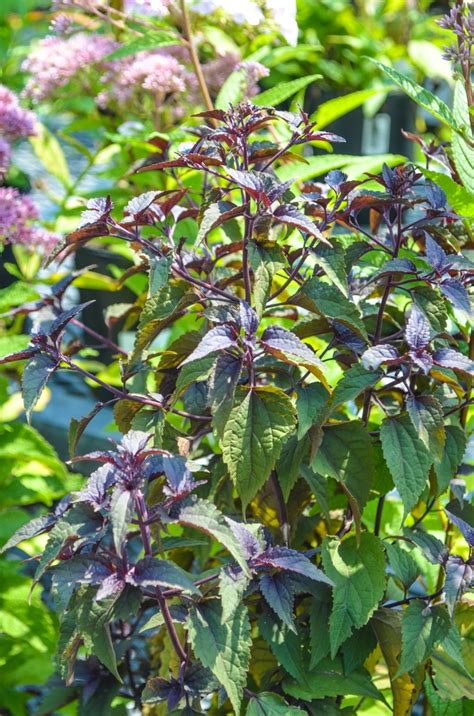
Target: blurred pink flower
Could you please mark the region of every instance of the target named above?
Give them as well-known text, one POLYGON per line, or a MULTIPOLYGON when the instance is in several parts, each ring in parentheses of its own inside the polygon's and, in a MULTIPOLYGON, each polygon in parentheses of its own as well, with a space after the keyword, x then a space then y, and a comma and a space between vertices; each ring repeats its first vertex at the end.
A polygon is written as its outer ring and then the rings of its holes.
POLYGON ((0 136, 0 175, 5 174, 9 166, 11 159, 12 153, 12 149, 10 144, 7 140, 0 136))
POLYGON ((125 0, 124 5, 124 11, 129 14, 135 14, 153 17, 156 16, 164 16, 168 14, 168 10, 173 0, 125 0))
POLYGON ((68 37, 48 36, 41 40, 22 64, 22 69, 32 75, 24 90, 25 95, 40 100, 49 96, 58 87, 62 87, 78 72, 91 65, 99 63, 118 46, 115 40, 103 35, 80 32, 68 37))
POLYGON ((3 85, 0 85, 0 135, 10 140, 27 137, 35 134, 35 116, 33 112, 23 109, 19 104, 18 98, 13 92, 3 85))
POLYGON ((29 248, 41 249, 44 253, 50 251, 57 242, 59 237, 36 225, 29 223, 38 219, 38 209, 29 197, 21 194, 16 188, 6 187, 0 187, 0 237, 13 244, 23 245, 29 248))

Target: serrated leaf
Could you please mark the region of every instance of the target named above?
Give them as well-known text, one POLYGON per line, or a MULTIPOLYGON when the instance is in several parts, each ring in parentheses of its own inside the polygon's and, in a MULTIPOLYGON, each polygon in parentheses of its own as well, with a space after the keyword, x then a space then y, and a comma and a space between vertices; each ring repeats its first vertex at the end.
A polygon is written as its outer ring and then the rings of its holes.
POLYGON ((313 383, 306 386, 297 387, 297 397, 296 406, 298 421, 297 437, 299 441, 305 436, 310 428, 315 425, 321 425, 324 421, 327 415, 329 408, 328 403, 330 395, 324 386, 319 383, 313 383))
POLYGON ((244 205, 236 205, 228 201, 219 201, 207 207, 202 217, 195 243, 196 246, 202 242, 212 230, 220 226, 230 219, 243 214, 245 209, 244 205))
POLYGON ((413 542, 422 552, 425 558, 433 564, 443 564, 446 560, 449 552, 444 544, 439 539, 432 535, 419 529, 412 530, 410 529, 405 529, 404 532, 405 536, 413 542))
POLYGON ((411 708, 416 701, 423 676, 423 672, 420 668, 413 677, 407 673, 397 677, 401 647, 401 613, 391 609, 383 608, 376 611, 370 622, 375 633, 388 669, 394 699, 393 706, 393 716, 408 716, 411 712, 411 708))
POLYGON ((306 368, 317 377, 329 389, 324 373, 324 365, 307 345, 302 342, 295 334, 277 325, 274 325, 267 328, 264 332, 261 338, 261 344, 266 351, 283 361, 292 364, 300 365, 306 368))
POLYGON ((395 575, 402 583, 406 591, 419 576, 419 568, 412 556, 405 550, 401 548, 397 542, 391 543, 388 541, 384 543, 390 565, 395 575))
POLYGON ((404 612, 402 619, 402 649, 398 676, 413 670, 431 656, 433 650, 448 634, 451 624, 446 608, 439 606, 431 607, 421 600, 413 600, 404 612))
POLYGON ((298 229, 318 239, 324 243, 330 244, 313 221, 302 213, 298 208, 290 204, 285 204, 280 206, 274 211, 273 216, 277 223, 281 223, 298 229))
POLYGON ((255 564, 266 566, 302 575, 308 579, 317 582, 321 582, 333 587, 333 582, 303 554, 295 550, 284 547, 275 546, 268 548, 256 558, 255 564))
POLYGON ((446 439, 446 435, 444 425, 444 415, 442 406, 435 396, 417 396, 411 395, 407 397, 406 402, 408 413, 418 436, 426 447, 435 457, 437 462, 441 460, 446 439))
POLYGON ((363 365, 355 364, 346 371, 334 390, 331 402, 331 408, 334 409, 338 406, 353 400, 363 392, 377 383, 380 378, 381 374, 373 371, 368 371, 363 365))
POLYGON ((149 272, 149 296, 153 296, 154 294, 165 286, 168 280, 173 259, 172 253, 157 258, 154 256, 149 258, 150 265, 149 272))
POLYGON ((474 506, 465 500, 464 499, 460 505, 458 500, 452 500, 445 508, 451 521, 458 527, 470 547, 474 547, 474 506))
POLYGON ((306 439, 298 440, 296 435, 293 435, 284 443, 281 454, 275 469, 285 502, 287 502, 291 491, 298 479, 302 462, 308 452, 310 442, 306 439))
POLYGON ((408 415, 406 414, 393 418, 386 418, 382 423, 380 429, 380 435, 384 457, 404 505, 405 515, 415 506, 426 485, 429 471, 433 458, 419 438, 408 415))
POLYGON ((469 295, 466 289, 460 281, 452 278, 447 278, 439 283, 439 289, 449 300, 453 307, 462 311, 470 317, 472 314, 472 307, 469 295))
POLYGON ((249 391, 242 389, 236 393, 236 403, 232 409, 225 427, 222 442, 223 459, 227 466, 231 477, 241 498, 244 509, 268 478, 280 454, 284 441, 293 430, 295 423, 295 412, 292 402, 284 392, 277 388, 258 387, 249 391))
POLYGON ((221 599, 222 611, 222 620, 224 624, 233 614, 243 600, 243 595, 250 582, 249 575, 240 570, 234 569, 231 567, 225 567, 220 570, 219 577, 219 594, 221 599))
POLYGON ((123 551, 125 539, 130 521, 132 516, 132 509, 134 502, 133 495, 130 490, 124 489, 120 486, 117 486, 112 493, 110 507, 110 517, 112 524, 112 530, 115 548, 120 555, 123 551))
POLYGON ((206 533, 215 539, 227 549, 237 562, 246 574, 248 574, 248 568, 245 556, 239 543, 232 531, 226 522, 222 513, 211 503, 205 500, 200 499, 189 505, 185 506, 181 509, 177 519, 178 523, 184 526, 189 526, 206 533))
MULTIPOLYGON (((474 150, 471 144, 458 134, 453 133, 452 137, 451 144, 455 167, 463 184, 470 193, 474 195, 474 150)), ((453 110, 453 115, 457 123, 464 128, 464 132, 472 144, 473 138, 471 127, 471 117, 464 82, 461 78, 457 78, 454 85, 453 110)))
POLYGON ((230 412, 232 407, 235 391, 241 375, 242 365, 240 359, 228 353, 221 353, 218 357, 213 367, 208 384, 209 390, 209 401, 213 418, 213 426, 220 437, 221 437, 230 412))
POLYGON ((416 304, 425 314, 429 321, 434 331, 441 332, 445 329, 448 317, 445 305, 443 300, 435 290, 429 286, 417 286, 412 293, 413 298, 416 304))
POLYGON ((246 682, 249 663, 251 642, 249 621, 246 607, 240 604, 228 620, 222 624, 222 610, 219 604, 215 602, 208 602, 197 606, 191 610, 187 624, 188 633, 191 645, 196 656, 204 666, 210 669, 216 678, 226 691, 236 713, 239 713, 242 699, 242 692, 246 682))
POLYGON ((249 701, 246 712, 246 716, 304 716, 306 712, 295 706, 291 706, 279 695, 268 692, 261 692, 252 696, 249 701))
POLYGON ((258 623, 260 633, 265 640, 270 646, 272 652, 285 671, 298 681, 305 682, 307 670, 303 648, 299 634, 292 632, 286 624, 279 622, 270 610, 266 610, 266 612, 260 616, 258 623))
POLYGON ((266 246, 260 245, 253 241, 249 241, 248 250, 249 263, 254 273, 253 297, 256 311, 260 317, 265 307, 270 294, 273 279, 275 275, 285 264, 285 258, 279 246, 266 246))
POLYGON ((395 83, 414 101, 421 107, 431 114, 441 122, 447 125, 456 132, 462 131, 462 128, 449 108, 441 99, 406 76, 394 69, 383 64, 372 58, 367 58, 380 69, 381 69, 388 78, 395 83))
POLYGON ((235 330, 228 325, 224 324, 216 327, 208 331, 194 351, 182 362, 182 366, 205 357, 211 353, 214 353, 236 345, 236 335, 235 330))
POLYGON ((294 302, 328 319, 337 321, 354 331, 366 341, 368 341, 367 333, 359 312, 356 306, 343 295, 336 286, 322 282, 320 279, 315 277, 308 280, 293 298, 292 302, 294 302))
POLYGON ((43 354, 37 354, 26 364, 22 377, 22 393, 23 401, 28 421, 29 422, 31 418, 31 414, 41 395, 43 390, 59 364, 47 355, 43 354))
POLYGON ((448 348, 437 349, 433 355, 433 360, 435 364, 445 368, 449 368, 471 376, 474 375, 474 361, 455 350, 448 348))
POLYGON ((315 472, 332 477, 345 486, 357 504, 359 520, 363 509, 367 502, 374 476, 374 462, 370 437, 362 422, 357 420, 327 426, 323 429, 323 437, 321 445, 314 455, 311 465, 315 472))
POLYGON ((327 599, 313 597, 310 610, 310 647, 311 655, 309 668, 312 670, 323 658, 327 657, 330 651, 329 622, 331 609, 329 592, 328 590, 327 599))
POLYGON ((212 353, 200 359, 187 364, 183 367, 180 370, 176 384, 176 393, 179 394, 192 384, 206 380, 208 378, 217 357, 212 353))
POLYGON ((446 439, 441 459, 439 462, 435 462, 434 467, 438 484, 438 492, 442 494, 449 486, 450 480, 456 476, 458 468, 462 461, 466 449, 467 441, 467 437, 464 431, 461 427, 453 425, 447 425, 445 428, 446 439))
POLYGON ((139 586, 144 587, 163 586, 169 588, 177 588, 188 594, 199 594, 199 590, 195 587, 191 578, 183 569, 173 562, 150 557, 145 557, 138 562, 135 566, 133 576, 133 581, 139 586))
POLYGON ((382 543, 374 536, 368 533, 361 533, 359 547, 354 536, 342 542, 335 538, 325 538, 322 548, 322 557, 326 573, 335 583, 333 594, 333 605, 330 621, 330 634, 331 654, 335 655, 340 645, 349 637, 353 630, 360 628, 366 624, 378 605, 383 596, 385 587, 385 557, 382 543))
POLYGON ((13 547, 19 544, 23 541, 29 539, 45 532, 48 528, 54 524, 55 520, 55 515, 47 514, 31 520, 17 530, 15 532, 0 549, 0 554, 13 547))
POLYGON ((354 695, 363 696, 380 701, 384 701, 384 697, 373 684, 369 672, 362 668, 349 674, 345 674, 341 659, 332 660, 325 659, 311 672, 307 673, 305 682, 301 684, 285 681, 283 685, 284 691, 296 698, 300 698, 308 701, 344 695, 354 695))
POLYGON ((363 367, 368 370, 377 370, 380 366, 385 364, 388 365, 397 364, 400 360, 400 355, 395 347, 388 344, 378 344, 367 349, 362 355, 361 359, 363 367))
MULTIPOLYGON (((455 556, 450 556, 445 566, 445 573, 444 592, 449 613, 452 619, 453 618, 456 605, 461 598, 465 591, 469 589, 473 582, 473 570, 470 564, 466 563, 461 557, 455 556)), ((471 531, 474 535, 474 531, 471 527, 471 531)), ((473 542, 472 538, 470 541, 473 542)))
POLYGON ((287 82, 281 83, 271 88, 252 97, 252 102, 259 106, 275 106, 286 100, 311 83, 321 78, 321 74, 312 74, 287 82))
POLYGON ((259 584, 260 590, 269 606, 275 613, 288 627, 292 631, 296 633, 293 617, 293 608, 294 598, 291 581, 286 574, 278 573, 274 575, 266 574, 262 576, 259 584))
POLYGON ((314 257, 317 264, 322 268, 329 279, 343 294, 348 299, 348 288, 346 266, 346 253, 343 247, 335 241, 330 247, 321 243, 317 245, 314 251, 314 257))

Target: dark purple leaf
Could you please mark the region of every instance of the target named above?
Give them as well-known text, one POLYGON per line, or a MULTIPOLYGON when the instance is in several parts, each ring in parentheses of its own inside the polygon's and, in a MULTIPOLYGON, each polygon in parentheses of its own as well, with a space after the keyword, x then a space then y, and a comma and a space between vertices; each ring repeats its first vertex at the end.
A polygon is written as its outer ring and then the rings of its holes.
POLYGON ((227 173, 236 184, 244 189, 255 201, 263 203, 267 209, 271 204, 282 196, 288 189, 291 185, 292 181, 281 183, 269 175, 263 172, 249 171, 242 171, 226 168, 227 173))
POLYGON ((263 334, 261 339, 261 343, 265 350, 278 356, 283 356, 287 357, 293 361, 305 365, 311 365, 322 368, 323 364, 321 362, 313 352, 310 347, 304 343, 294 334, 279 326, 275 325, 266 329, 263 334))
POLYGON ((430 343, 431 330, 430 325, 423 312, 415 305, 413 305, 406 325, 405 336, 410 349, 413 350, 424 348, 430 343))
POLYGON ((307 233, 330 246, 331 246, 330 242, 326 239, 320 230, 312 220, 306 216, 297 208, 290 204, 285 204, 280 206, 274 211, 273 216, 276 221, 296 228, 305 233, 307 233))
POLYGON ((95 600, 99 601, 115 595, 123 590, 125 586, 125 579, 117 573, 112 573, 99 581, 100 586, 95 596, 95 600))
POLYGON ((28 421, 30 421, 31 414, 51 376, 59 365, 59 361, 53 359, 48 355, 40 353, 33 356, 24 369, 22 377, 22 397, 28 421))
POLYGON ((251 562, 255 566, 262 566, 279 570, 299 573, 315 581, 325 583, 333 587, 333 582, 303 554, 295 550, 284 547, 270 547, 251 562))
POLYGON ((34 347, 24 349, 24 350, 2 356, 0 359, 0 365, 3 364, 26 359, 31 358, 39 352, 39 349, 34 347))
POLYGON ((448 299, 454 307, 463 311, 470 315, 472 311, 472 305, 468 293, 462 284, 454 278, 448 278, 438 284, 441 291, 448 299))
POLYGON ((426 237, 426 256, 428 261, 434 270, 439 271, 445 267, 447 263, 447 256, 443 249, 432 238, 428 234, 426 237))
POLYGON ((132 430, 123 436, 121 442, 117 446, 117 450, 120 454, 127 453, 133 456, 137 456, 145 450, 147 445, 150 441, 152 436, 151 433, 136 430, 132 430))
POLYGON ((113 207, 110 197, 105 198, 94 198, 87 201, 86 208, 81 214, 81 219, 78 227, 79 229, 87 225, 93 224, 102 221, 108 217, 113 207))
POLYGON ((26 540, 41 534, 54 525, 58 518, 58 517, 52 514, 48 514, 31 520, 17 530, 4 545, 0 548, 0 554, 26 540))
POLYGON ((453 617, 456 604, 462 596, 466 590, 472 586, 473 572, 471 565, 467 563, 459 556, 451 555, 448 559, 445 569, 446 573, 444 586, 444 590, 450 616, 453 617))
POLYGON ((240 313, 240 319, 241 325, 245 332, 247 336, 253 336, 256 332, 258 328, 259 322, 258 317, 256 313, 250 306, 246 301, 239 301, 240 313))
POLYGON ((425 349, 421 348, 416 350, 409 351, 409 355, 412 361, 422 370, 425 375, 429 373, 433 365, 433 356, 425 349))
POLYGON ((125 540, 127 533, 129 524, 132 518, 132 514, 134 503, 134 498, 133 494, 130 490, 126 489, 119 485, 112 491, 110 506, 110 518, 112 525, 112 531, 115 548, 118 554, 122 555, 125 545, 125 540))
POLYGON ((115 483, 115 469, 109 464, 105 464, 93 472, 90 476, 85 486, 79 491, 73 494, 73 502, 86 502, 90 504, 95 511, 101 510, 108 504, 109 500, 107 493, 107 489, 115 483))
POLYGON ((466 356, 453 349, 447 348, 436 350, 432 357, 435 364, 445 368, 450 368, 469 375, 474 375, 474 361, 471 360, 466 356))
POLYGON ((136 220, 140 219, 149 209, 152 216, 152 218, 160 221, 164 218, 164 214, 159 206, 154 204, 155 201, 160 194, 160 192, 154 191, 149 191, 131 199, 124 208, 124 213, 136 220))
POLYGON ((461 506, 457 500, 452 500, 445 508, 449 518, 460 530, 470 547, 474 547, 474 506, 464 500, 461 506))
MULTIPOLYGON (((99 562, 90 560, 86 557, 78 556, 73 556, 72 558, 61 562, 60 564, 53 568, 53 579, 62 609, 65 609, 75 588, 80 584, 103 584, 110 575, 110 569, 99 562)), ((122 579, 122 588, 125 585, 122 579)))
POLYGON ((260 581, 260 590, 269 605, 275 613, 292 631, 296 633, 293 617, 293 609, 294 597, 292 587, 291 579, 283 573, 278 573, 274 575, 264 574, 260 581))
POLYGON ((333 321, 333 327, 335 336, 339 342, 346 346, 351 350, 358 354, 365 350, 366 344, 364 340, 353 331, 345 325, 337 321, 333 321))
POLYGON ((190 362, 202 358, 211 353, 223 350, 237 345, 235 330, 230 326, 224 324, 211 329, 203 338, 197 347, 180 365, 184 365, 190 362))
POLYGON ((326 175, 324 179, 327 184, 332 188, 337 191, 338 191, 340 187, 348 178, 346 174, 339 170, 332 170, 326 175))
POLYGON ((86 307, 94 303, 94 301, 92 300, 78 305, 59 315, 50 325, 47 332, 50 337, 54 340, 58 339, 69 322, 79 314, 86 307))
POLYGON ((189 575, 180 567, 172 562, 150 557, 146 557, 137 563, 133 571, 133 575, 127 579, 137 586, 144 588, 161 586, 168 588, 176 588, 191 594, 199 594, 199 590, 195 586, 189 575))
POLYGON ((249 529, 246 525, 237 522, 229 518, 225 518, 227 523, 238 542, 242 552, 246 560, 256 557, 262 553, 266 547, 264 540, 249 529))
POLYGON ((444 191, 437 185, 433 182, 427 179, 426 184, 426 197, 431 208, 435 210, 443 210, 446 206, 446 195, 444 191))
POLYGON ((374 278, 379 278, 379 277, 393 273, 416 273, 417 269, 413 262, 406 258, 399 258, 397 259, 393 259, 386 262, 381 269, 376 272, 374 278))
POLYGON ((388 344, 379 344, 370 348, 363 353, 361 357, 362 365, 369 370, 377 370, 382 364, 386 364, 390 365, 399 363, 401 360, 400 356, 396 348, 388 344))

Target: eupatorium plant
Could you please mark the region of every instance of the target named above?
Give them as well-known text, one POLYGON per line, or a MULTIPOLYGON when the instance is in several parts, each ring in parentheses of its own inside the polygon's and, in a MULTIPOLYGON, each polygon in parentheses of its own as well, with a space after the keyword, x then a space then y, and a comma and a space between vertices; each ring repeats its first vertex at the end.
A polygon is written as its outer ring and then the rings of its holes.
MULTIPOLYGON (((94 335, 98 346, 116 352, 119 369, 96 375, 85 368, 77 338, 67 332, 83 307, 63 310, 64 289, 78 274, 64 278, 49 297, 16 309, 33 317, 31 346, 1 361, 26 360, 21 382, 29 414, 54 371, 73 370, 109 394, 90 415, 70 425, 71 458, 98 464, 82 488, 63 500, 52 513, 20 529, 4 548, 48 532, 35 574, 36 584, 49 571, 61 626, 57 668, 66 685, 51 684, 62 704, 80 696, 85 709, 107 709, 117 693, 141 704, 165 704, 158 713, 210 713, 285 714, 360 713, 361 702, 373 700, 379 713, 409 714, 418 699, 428 699, 433 714, 474 698, 466 641, 471 615, 464 595, 472 584, 473 510, 459 474, 471 418, 473 365, 469 293, 474 267, 462 250, 471 240, 471 227, 448 204, 444 190, 414 166, 383 167, 382 174, 352 181, 340 171, 330 171, 324 182, 303 185, 284 179, 290 164, 303 161, 300 148, 311 142, 339 142, 342 138, 317 130, 305 112, 289 113, 244 103, 230 109, 203 112, 193 145, 174 156, 165 141, 138 171, 152 173, 160 187, 132 199, 121 213, 108 198, 90 199, 80 227, 63 241, 51 258, 69 255, 97 237, 115 237, 127 244, 134 261, 121 280, 147 276, 147 285, 134 302, 108 309, 108 324, 135 327, 135 343, 128 355, 110 336, 94 335), (75 456, 83 430, 104 405, 113 405, 116 424, 124 437, 107 451, 75 456), (283 126, 288 141, 275 144, 275 127, 283 126)), ((459 142, 473 146, 465 125, 459 142)), ((463 191, 454 173, 441 175, 463 191)))

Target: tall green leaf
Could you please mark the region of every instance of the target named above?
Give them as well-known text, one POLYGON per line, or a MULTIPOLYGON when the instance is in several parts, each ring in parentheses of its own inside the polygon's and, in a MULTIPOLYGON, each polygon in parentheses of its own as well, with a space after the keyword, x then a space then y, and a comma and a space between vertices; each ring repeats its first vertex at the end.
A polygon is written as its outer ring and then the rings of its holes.
POLYGON ((257 105, 262 106, 275 106, 281 103, 311 83, 321 78, 320 74, 312 74, 285 83, 281 83, 271 88, 252 97, 252 102, 257 105))
POLYGON ((196 656, 204 666, 210 669, 219 682, 224 687, 236 713, 240 712, 242 692, 246 682, 249 663, 251 642, 249 621, 246 607, 242 603, 223 624, 221 605, 214 600, 203 604, 198 604, 191 610, 187 624, 189 639, 196 656))
POLYGON ((385 586, 385 558, 383 546, 379 539, 370 533, 363 533, 360 537, 360 543, 358 547, 354 536, 342 542, 335 538, 325 538, 322 548, 323 563, 326 573, 335 583, 333 594, 333 605, 330 621, 330 634, 331 654, 335 655, 340 645, 351 635, 352 631, 365 625, 383 597, 385 586))
POLYGON ((36 127, 37 131, 36 135, 30 138, 30 142, 33 148, 35 154, 46 170, 49 173, 56 178, 67 188, 71 186, 71 178, 65 156, 61 147, 57 139, 43 124, 37 123, 36 127))
POLYGON ((413 670, 431 656, 432 651, 448 634, 451 624, 447 610, 441 606, 430 607, 423 600, 413 600, 404 612, 402 620, 402 649, 398 676, 413 670))
POLYGON ((295 412, 292 402, 281 389, 270 387, 259 387, 248 391, 242 389, 236 393, 236 403, 232 409, 225 427, 222 442, 223 458, 243 504, 244 509, 268 478, 280 454, 284 441, 293 430, 295 425, 295 412))
POLYGON ((474 138, 471 129, 471 117, 463 80, 457 79, 455 83, 454 91, 453 114, 458 125, 464 128, 464 134, 469 141, 466 141, 460 134, 453 133, 452 140, 452 152, 456 169, 463 184, 472 196, 474 193, 474 138))

